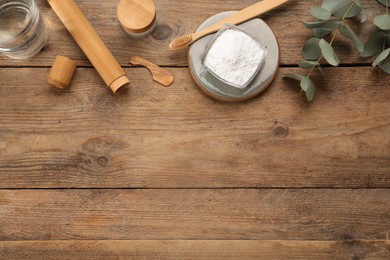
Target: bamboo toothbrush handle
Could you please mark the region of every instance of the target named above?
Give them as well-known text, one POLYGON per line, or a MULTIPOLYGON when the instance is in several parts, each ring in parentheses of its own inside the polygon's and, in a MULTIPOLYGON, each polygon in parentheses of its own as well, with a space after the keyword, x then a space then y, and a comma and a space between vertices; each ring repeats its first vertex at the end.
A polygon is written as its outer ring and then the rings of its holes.
POLYGON ((221 20, 213 25, 202 31, 197 33, 194 33, 193 37, 193 41, 197 40, 205 35, 218 31, 223 25, 227 23, 236 25, 244 22, 254 18, 285 3, 289 0, 264 0, 243 9, 239 12, 221 20))
POLYGON ((88 21, 86 17, 78 7, 74 0, 47 0, 55 12, 73 37, 100 75, 108 87, 109 86, 114 93, 123 86, 128 84, 129 82, 125 72, 118 63, 109 50, 88 21))

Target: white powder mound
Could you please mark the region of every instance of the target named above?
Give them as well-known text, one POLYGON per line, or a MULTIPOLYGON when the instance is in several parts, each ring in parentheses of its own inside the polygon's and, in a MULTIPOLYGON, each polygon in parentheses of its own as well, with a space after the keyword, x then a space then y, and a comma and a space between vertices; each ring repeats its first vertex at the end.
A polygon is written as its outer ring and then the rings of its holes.
POLYGON ((265 53, 264 49, 257 44, 249 35, 241 31, 233 29, 228 29, 220 34, 220 35, 215 41, 210 48, 205 59, 204 63, 206 67, 219 77, 223 79, 231 85, 241 89, 243 89, 248 82, 254 75, 265 53))

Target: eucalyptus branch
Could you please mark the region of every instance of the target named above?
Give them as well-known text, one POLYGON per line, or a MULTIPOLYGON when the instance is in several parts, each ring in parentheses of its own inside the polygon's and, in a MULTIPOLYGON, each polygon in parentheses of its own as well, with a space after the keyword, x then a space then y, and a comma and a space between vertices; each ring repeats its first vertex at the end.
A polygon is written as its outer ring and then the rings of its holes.
POLYGON ((385 6, 386 10, 385 14, 374 17, 374 23, 378 29, 370 38, 365 45, 364 51, 360 54, 364 57, 376 56, 372 64, 373 67, 378 67, 390 75, 390 23, 389 4, 389 0, 382 1, 378 1, 385 6))
POLYGON ((343 20, 362 14, 362 22, 366 21, 366 14, 361 4, 361 0, 341 0, 337 1, 331 0, 323 0, 321 7, 313 7, 310 12, 316 19, 314 22, 308 22, 304 23, 305 27, 314 30, 316 36, 308 40, 303 49, 303 55, 305 59, 299 63, 299 67, 310 71, 305 75, 291 74, 284 76, 298 80, 299 80, 301 88, 305 93, 308 101, 312 101, 316 91, 316 87, 310 77, 316 67, 322 72, 321 67, 321 62, 324 58, 328 64, 335 66, 339 66, 340 62, 333 48, 336 37, 339 33, 346 38, 353 41, 356 50, 363 51, 364 45, 357 36, 343 20), (333 35, 328 43, 323 37, 329 34, 333 35))
MULTIPOLYGON (((354 6, 356 2, 352 1, 350 2, 342 7, 342 8, 348 6, 348 4, 350 5, 348 9, 345 13, 341 19, 341 22, 343 22, 346 18, 354 6)), ((323 54, 321 54, 320 58, 315 62, 319 64, 318 65, 314 65, 310 70, 307 76, 309 79, 311 75, 315 68, 319 67, 321 65, 319 65, 321 61, 323 58, 323 54)), ((340 23, 337 28, 337 29, 333 34, 333 35, 329 44, 332 46, 335 39, 339 30, 340 30, 341 24, 342 23, 340 23)), ((387 1, 389 0, 385 0, 387 1)), ((339 10, 341 10, 340 8, 339 10)))
POLYGON ((379 3, 386 7, 386 13, 375 17, 374 24, 378 27, 378 31, 372 35, 366 44, 363 44, 357 35, 349 27, 343 20, 361 15, 361 23, 367 21, 367 14, 363 8, 361 0, 323 0, 321 7, 313 7, 310 12, 316 19, 314 22, 304 22, 305 28, 313 29, 315 37, 309 39, 306 43, 303 49, 303 54, 304 60, 299 63, 300 68, 309 70, 306 75, 292 74, 285 75, 285 77, 292 78, 300 81, 301 90, 305 92, 308 101, 312 101, 315 95, 316 87, 310 77, 317 67, 322 73, 321 62, 323 59, 332 66, 338 66, 340 62, 336 53, 333 48, 336 37, 339 33, 346 38, 352 41, 356 50, 364 57, 376 56, 372 66, 377 66, 390 75, 390 25, 389 4, 390 0, 378 0, 379 3), (330 34, 332 35, 329 43, 323 38, 330 34))

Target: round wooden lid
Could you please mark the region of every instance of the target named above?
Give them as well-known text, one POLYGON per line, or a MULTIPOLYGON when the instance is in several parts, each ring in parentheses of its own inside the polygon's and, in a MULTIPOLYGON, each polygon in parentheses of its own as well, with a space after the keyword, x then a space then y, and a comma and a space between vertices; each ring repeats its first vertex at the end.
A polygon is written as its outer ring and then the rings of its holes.
POLYGON ((156 18, 156 10, 155 5, 153 0, 121 0, 118 6, 117 11, 117 15, 120 22, 123 28, 128 32, 132 34, 141 34, 146 32, 152 28, 155 22, 156 18))

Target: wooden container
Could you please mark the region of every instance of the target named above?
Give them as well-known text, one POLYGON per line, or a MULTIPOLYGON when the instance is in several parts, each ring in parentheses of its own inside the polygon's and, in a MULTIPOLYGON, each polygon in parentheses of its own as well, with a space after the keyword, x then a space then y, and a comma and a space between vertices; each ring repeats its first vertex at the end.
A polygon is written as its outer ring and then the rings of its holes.
POLYGON ((142 38, 147 36, 154 30, 156 23, 156 10, 155 5, 153 0, 121 0, 118 6, 117 11, 117 15, 122 27, 127 34, 132 37, 137 38, 142 38))
POLYGON ((123 86, 128 84, 129 80, 126 75, 126 73, 121 67, 115 59, 104 43, 90 24, 84 15, 73 0, 47 0, 55 12, 73 37, 88 58, 104 81, 106 85, 110 87, 114 93, 123 86))
POLYGON ((69 85, 71 81, 73 75, 76 68, 76 63, 72 60, 66 57, 62 56, 57 56, 48 76, 48 83, 54 87, 61 89, 66 89, 69 85))

